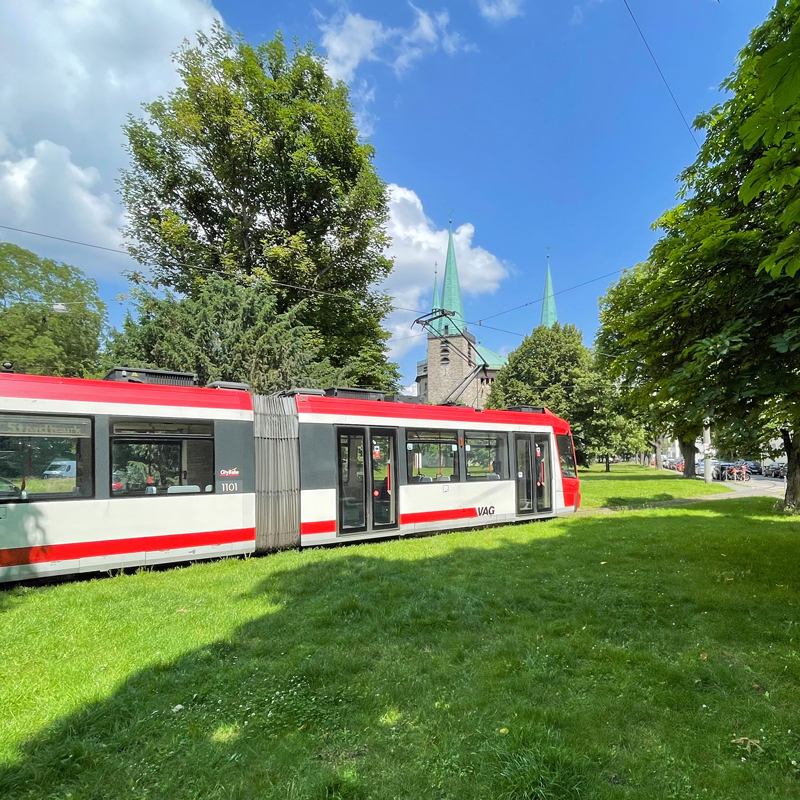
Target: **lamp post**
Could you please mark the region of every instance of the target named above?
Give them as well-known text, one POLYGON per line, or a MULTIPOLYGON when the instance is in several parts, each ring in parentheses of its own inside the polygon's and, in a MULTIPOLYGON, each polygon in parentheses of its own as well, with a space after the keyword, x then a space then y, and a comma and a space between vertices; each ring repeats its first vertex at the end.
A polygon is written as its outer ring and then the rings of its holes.
POLYGON ((704 466, 704 477, 705 483, 710 484, 713 480, 713 468, 711 462, 711 440, 710 421, 707 421, 703 433, 703 447, 705 455, 704 466))

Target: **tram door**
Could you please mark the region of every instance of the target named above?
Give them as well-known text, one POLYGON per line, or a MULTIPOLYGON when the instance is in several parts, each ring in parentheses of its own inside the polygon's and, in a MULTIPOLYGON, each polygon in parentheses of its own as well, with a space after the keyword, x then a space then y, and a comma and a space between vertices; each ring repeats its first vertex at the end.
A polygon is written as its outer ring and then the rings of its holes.
POLYGON ((550 452, 550 437, 545 434, 515 434, 515 454, 517 498, 517 514, 544 513, 552 511, 552 498, 550 452))
POLYGON ((535 512, 533 484, 532 444, 530 436, 517 434, 515 438, 516 465, 517 477, 516 483, 517 489, 517 513, 522 514, 535 512))
POLYGON ((551 512, 553 507, 551 471, 550 444, 550 436, 546 434, 535 434, 533 438, 534 446, 534 481, 536 493, 536 509, 537 513, 551 512))
POLYGON ((398 527, 398 516, 396 482, 396 432, 386 430, 359 428, 357 429, 338 429, 337 487, 338 497, 338 533, 343 534, 398 527))

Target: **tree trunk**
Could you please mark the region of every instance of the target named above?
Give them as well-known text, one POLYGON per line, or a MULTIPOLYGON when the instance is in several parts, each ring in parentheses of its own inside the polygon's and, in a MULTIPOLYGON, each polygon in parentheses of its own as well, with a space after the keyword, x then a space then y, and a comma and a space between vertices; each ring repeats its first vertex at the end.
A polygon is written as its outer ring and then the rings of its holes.
POLYGON ((663 467, 662 462, 662 438, 658 436, 655 440, 655 469, 660 471, 663 467))
POLYGON ((605 457, 605 472, 610 472, 610 458, 608 454, 606 454, 605 457))
POLYGON ((688 478, 692 478, 696 477, 695 458, 696 454, 695 439, 681 439, 679 442, 681 453, 684 459, 684 477, 688 478))
POLYGON ((781 432, 787 457, 786 482, 786 488, 784 502, 784 508, 789 508, 794 509, 800 506, 800 451, 797 449, 791 433, 788 429, 782 429, 781 432))

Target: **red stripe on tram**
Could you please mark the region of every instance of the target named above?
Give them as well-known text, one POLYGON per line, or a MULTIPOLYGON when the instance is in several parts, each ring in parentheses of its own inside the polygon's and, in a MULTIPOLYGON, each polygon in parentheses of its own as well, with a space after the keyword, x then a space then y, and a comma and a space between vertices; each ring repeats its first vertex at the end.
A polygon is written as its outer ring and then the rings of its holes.
POLYGON ((337 525, 336 520, 327 520, 325 521, 318 521, 301 523, 300 529, 301 535, 308 535, 328 533, 335 533, 337 529, 337 525))
POLYGON ((400 514, 400 525, 408 524, 434 522, 449 521, 464 519, 476 518, 478 513, 476 508, 465 508, 461 509, 442 510, 400 514))
POLYGON ((255 527, 229 530, 97 541, 45 545, 4 549, 0 549, 0 567, 108 556, 145 552, 151 552, 234 543, 255 542, 255 527))

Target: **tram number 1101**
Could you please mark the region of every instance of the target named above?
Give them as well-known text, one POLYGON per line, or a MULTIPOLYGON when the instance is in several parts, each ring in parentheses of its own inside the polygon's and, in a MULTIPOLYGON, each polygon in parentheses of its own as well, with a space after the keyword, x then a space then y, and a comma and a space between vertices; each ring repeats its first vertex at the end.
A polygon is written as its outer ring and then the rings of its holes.
POLYGON ((216 484, 216 489, 218 493, 238 493, 242 492, 242 481, 218 481, 216 484))

